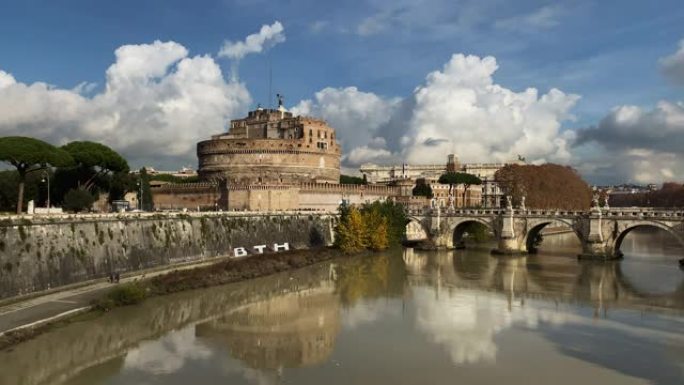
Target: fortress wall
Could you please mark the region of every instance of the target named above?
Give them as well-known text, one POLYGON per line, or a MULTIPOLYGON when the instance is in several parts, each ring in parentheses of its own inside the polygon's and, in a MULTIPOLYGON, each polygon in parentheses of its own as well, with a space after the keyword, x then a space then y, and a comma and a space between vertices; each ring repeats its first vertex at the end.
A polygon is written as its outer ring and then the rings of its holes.
POLYGON ((362 204, 400 195, 400 187, 392 186, 323 184, 275 185, 242 185, 228 184, 226 201, 226 191, 221 192, 221 185, 208 183, 166 185, 162 187, 153 189, 153 193, 156 209, 175 209, 186 208, 190 210, 214 210, 218 208, 231 211, 270 211, 311 210, 336 212, 340 203, 343 199, 352 204, 362 204))
POLYGON ((3 220, 0 224, 0 299, 107 276, 113 271, 127 272, 190 261, 199 261, 231 253, 234 247, 250 247, 258 245, 289 242, 292 248, 307 248, 332 243, 333 216, 321 215, 229 213, 107 215, 91 216, 67 216, 43 218, 19 217, 3 220))
POLYGON ((220 204, 221 193, 218 184, 208 183, 190 183, 186 184, 171 184, 156 188, 151 188, 155 210, 179 210, 184 208, 190 210, 215 210, 220 204))
MULTIPOLYGON (((317 149, 315 141, 296 139, 216 139, 198 143, 197 150, 199 161, 200 177, 205 180, 218 179, 228 177, 230 182, 237 184, 268 183, 290 184, 316 181, 331 183, 339 183, 340 156, 339 147, 332 145, 327 149, 317 149)), ((328 138, 325 142, 336 143, 328 138)))

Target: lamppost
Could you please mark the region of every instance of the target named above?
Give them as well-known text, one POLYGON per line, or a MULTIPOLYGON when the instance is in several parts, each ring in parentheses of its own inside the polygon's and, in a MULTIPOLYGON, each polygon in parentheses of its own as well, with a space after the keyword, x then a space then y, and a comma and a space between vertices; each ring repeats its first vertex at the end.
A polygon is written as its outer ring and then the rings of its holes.
POLYGON ((142 179, 141 177, 137 183, 138 188, 139 186, 139 198, 138 203, 140 212, 141 211, 143 211, 143 186, 142 179))
POLYGON ((50 212, 50 205, 51 207, 50 198, 50 178, 49 174, 47 170, 44 170, 43 175, 41 182, 47 182, 47 213, 49 216, 50 212))
POLYGON ((489 188, 488 179, 486 175, 484 178, 484 208, 487 208, 488 204, 488 191, 490 187, 489 188))

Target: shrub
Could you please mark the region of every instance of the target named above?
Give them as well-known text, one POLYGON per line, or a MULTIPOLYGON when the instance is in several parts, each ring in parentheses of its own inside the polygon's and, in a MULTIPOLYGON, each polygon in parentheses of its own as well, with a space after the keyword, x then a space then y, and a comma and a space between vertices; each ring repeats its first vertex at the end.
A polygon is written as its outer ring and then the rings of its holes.
POLYGON ((388 229, 387 218, 383 217, 377 207, 364 212, 363 217, 366 230, 366 235, 365 233, 367 247, 375 251, 386 250, 389 244, 388 239, 388 229))
POLYGON ((142 284, 136 283, 129 283, 127 284, 123 284, 114 288, 103 298, 94 302, 94 307, 99 310, 108 311, 116 307, 131 305, 140 303, 147 297, 147 290, 142 284))
POLYGON ((64 199, 63 206, 66 210, 75 212, 79 212, 84 211, 89 209, 95 201, 95 197, 89 192, 83 189, 71 189, 65 194, 64 199))
POLYGON ((363 218, 360 212, 355 207, 351 207, 347 215, 341 219, 341 221, 337 228, 337 244, 342 251, 346 253, 355 253, 364 250, 367 246, 366 240, 367 238, 367 233, 363 218))

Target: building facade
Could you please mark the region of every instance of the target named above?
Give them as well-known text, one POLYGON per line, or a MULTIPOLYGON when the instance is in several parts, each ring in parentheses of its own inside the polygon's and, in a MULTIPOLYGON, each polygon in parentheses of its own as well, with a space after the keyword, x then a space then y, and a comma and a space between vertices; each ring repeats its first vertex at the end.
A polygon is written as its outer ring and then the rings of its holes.
MULTIPOLYGON (((521 160, 503 163, 460 163, 458 157, 454 154, 448 154, 446 164, 418 165, 407 164, 380 166, 373 164, 365 164, 360 167, 360 171, 369 183, 378 184, 393 184, 397 181, 423 179, 432 186, 433 190, 440 189, 440 194, 444 195, 443 188, 437 182, 440 176, 447 172, 461 172, 471 174, 480 178, 483 183, 479 186, 471 186, 469 190, 475 188, 480 190, 479 194, 468 192, 473 198, 466 198, 466 202, 461 202, 462 198, 455 203, 456 207, 480 205, 484 207, 500 207, 504 194, 494 178, 497 171, 508 164, 523 164, 521 160)), ((440 202, 441 206, 445 202, 440 202)))

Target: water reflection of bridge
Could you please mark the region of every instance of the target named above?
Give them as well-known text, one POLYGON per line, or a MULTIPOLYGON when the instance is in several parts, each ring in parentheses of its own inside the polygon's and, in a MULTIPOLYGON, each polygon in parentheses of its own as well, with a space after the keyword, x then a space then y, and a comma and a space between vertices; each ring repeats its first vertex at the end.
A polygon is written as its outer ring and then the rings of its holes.
POLYGON ((512 259, 492 258, 481 254, 477 255, 446 251, 434 253, 405 249, 403 257, 408 273, 409 285, 431 285, 437 290, 474 289, 498 292, 506 294, 510 300, 529 298, 591 304, 597 311, 612 307, 627 308, 639 310, 650 310, 684 312, 684 280, 672 291, 666 294, 649 293, 640 291, 622 271, 620 262, 601 263, 579 262, 571 258, 530 256, 512 259))

